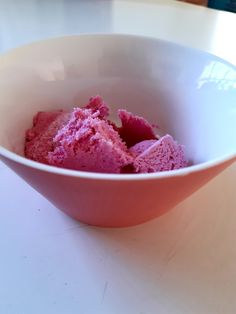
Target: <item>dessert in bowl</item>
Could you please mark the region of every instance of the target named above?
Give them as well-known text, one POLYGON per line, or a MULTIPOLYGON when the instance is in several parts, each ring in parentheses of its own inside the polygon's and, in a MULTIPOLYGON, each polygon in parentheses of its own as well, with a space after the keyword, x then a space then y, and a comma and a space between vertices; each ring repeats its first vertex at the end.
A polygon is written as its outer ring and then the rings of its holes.
POLYGON ((0 57, 0 159, 58 208, 78 220, 88 224, 106 227, 121 227, 139 224, 162 215, 201 187, 236 160, 236 70, 234 66, 210 54, 153 38, 137 36, 136 35, 85 35, 56 38, 38 42, 12 50, 0 57), (74 170, 38 162, 25 157, 25 132, 32 127, 33 116, 38 112, 47 112, 61 110, 67 111, 87 103, 90 96, 100 94, 111 107, 111 119, 117 122, 116 111, 121 108, 146 119, 153 125, 158 124, 158 133, 172 135, 177 142, 184 145, 186 158, 189 162, 189 166, 169 171, 146 173, 110 173, 74 170))

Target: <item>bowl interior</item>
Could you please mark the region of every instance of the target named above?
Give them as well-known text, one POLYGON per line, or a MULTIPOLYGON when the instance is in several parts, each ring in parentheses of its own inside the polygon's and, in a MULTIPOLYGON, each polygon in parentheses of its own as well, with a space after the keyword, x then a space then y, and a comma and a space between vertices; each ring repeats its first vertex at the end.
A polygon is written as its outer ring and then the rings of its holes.
POLYGON ((85 104, 91 95, 100 94, 111 107, 114 120, 116 108, 125 108, 137 114, 145 117, 160 127, 159 134, 170 133, 181 143, 185 145, 187 156, 194 164, 200 163, 236 152, 236 69, 232 66, 216 57, 202 52, 155 39, 134 36, 120 35, 84 35, 52 39, 19 48, 0 57, 0 145, 23 156, 25 130, 31 126, 33 115, 38 111, 68 108, 85 104))

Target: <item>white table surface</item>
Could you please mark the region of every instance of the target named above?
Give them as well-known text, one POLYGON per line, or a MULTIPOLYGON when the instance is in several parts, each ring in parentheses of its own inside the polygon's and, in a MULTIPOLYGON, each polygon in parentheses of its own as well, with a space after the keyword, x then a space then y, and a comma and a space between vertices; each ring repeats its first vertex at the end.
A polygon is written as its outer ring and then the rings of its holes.
MULTIPOLYGON (((236 163, 207 185, 167 214, 158 219, 136 227, 121 229, 106 229, 89 227, 76 222, 62 213, 20 179, 0 162, 0 314, 95 314, 100 313, 113 314, 236 314, 236 308, 236 188, 236 163)), ((76 1, 50 0, 8 1, 0 0, 0 52, 31 41, 53 36, 91 32, 111 32, 144 34, 175 41, 212 52, 236 64, 236 44, 234 36, 236 25, 236 15, 168 0, 124 1, 76 1)))

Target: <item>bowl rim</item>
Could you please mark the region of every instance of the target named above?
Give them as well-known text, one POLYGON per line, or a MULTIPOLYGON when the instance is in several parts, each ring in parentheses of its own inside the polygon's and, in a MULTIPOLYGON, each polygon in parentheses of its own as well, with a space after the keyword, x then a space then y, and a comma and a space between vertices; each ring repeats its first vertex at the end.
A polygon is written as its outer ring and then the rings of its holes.
MULTIPOLYGON (((236 152, 222 155, 221 157, 215 158, 198 164, 175 170, 151 173, 139 174, 120 174, 98 173, 86 171, 73 170, 64 168, 61 168, 41 163, 28 159, 9 150, 0 145, 0 158, 2 156, 15 162, 34 169, 59 175, 95 180, 124 181, 156 180, 157 179, 175 177, 180 177, 189 175, 193 173, 203 171, 215 167, 232 160, 236 160, 236 152)), ((149 40, 155 41, 172 46, 176 46, 180 48, 213 57, 225 64, 229 66, 236 71, 236 66, 228 61, 213 54, 203 50, 178 43, 173 42, 165 39, 158 38, 154 36, 123 33, 85 33, 81 34, 78 34, 49 37, 45 39, 34 41, 6 51, 0 55, 0 62, 4 57, 7 58, 8 56, 26 48, 55 40, 61 40, 69 38, 73 39, 85 37, 109 38, 116 37, 116 38, 123 37, 136 39, 149 40)))
MULTIPOLYGON (((51 36, 37 40, 24 43, 25 44, 8 49, 0 54, 0 63, 2 58, 6 58, 12 54, 14 54, 21 50, 35 46, 52 41, 56 41, 68 39, 89 38, 89 37, 106 38, 113 37, 120 38, 124 37, 134 39, 139 39, 151 41, 154 41, 172 46, 178 47, 189 51, 211 57, 229 66, 236 71, 236 63, 234 64, 219 56, 213 53, 204 50, 199 48, 189 46, 182 43, 174 42, 170 40, 156 37, 153 35, 146 35, 127 33, 118 33, 120 32, 112 33, 105 33, 102 32, 98 33, 89 33, 67 34, 55 36, 51 36)), ((1 62, 0 65, 1 67, 1 62)))
POLYGON ((170 40, 156 37, 153 35, 146 35, 127 33, 106 33, 100 32, 102 33, 93 33, 73 34, 69 35, 69 34, 54 36, 50 36, 36 40, 24 43, 22 45, 12 48, 8 49, 0 54, 0 60, 18 52, 18 51, 52 41, 56 41, 65 40, 94 37, 101 38, 106 38, 113 37, 120 38, 124 37, 134 39, 150 40, 154 41, 174 47, 177 47, 200 54, 211 57, 229 66, 236 71, 236 63, 234 64, 227 60, 211 52, 198 48, 189 46, 182 43, 175 42, 170 40))

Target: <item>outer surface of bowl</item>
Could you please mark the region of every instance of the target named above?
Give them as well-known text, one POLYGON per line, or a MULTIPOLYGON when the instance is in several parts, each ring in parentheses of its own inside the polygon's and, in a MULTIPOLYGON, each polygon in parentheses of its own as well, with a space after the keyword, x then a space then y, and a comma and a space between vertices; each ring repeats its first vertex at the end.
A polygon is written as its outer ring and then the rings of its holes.
POLYGON ((232 163, 232 160, 216 166, 182 176, 172 176, 164 178, 149 179, 143 180, 121 180, 89 179, 72 176, 60 175, 32 168, 3 157, 4 162, 27 182, 56 206, 72 217, 84 223, 104 227, 123 227, 130 226, 142 223, 159 216, 163 214, 169 210, 209 181, 232 163))
POLYGON ((140 37, 111 35, 107 36, 76 36, 49 40, 18 49, 0 58, 0 146, 0 156, 5 163, 56 206, 68 214, 82 222, 97 226, 116 227, 130 226, 144 222, 163 214, 198 189, 232 163, 235 158, 236 139, 234 135, 236 116, 235 105, 232 100, 235 95, 236 72, 234 68, 215 57, 165 42, 140 37), (24 131, 30 126, 33 116, 37 111, 68 107, 76 103, 84 103, 88 97, 99 92, 114 108, 123 107, 148 118, 153 123, 158 123, 165 132, 170 132, 181 143, 186 145, 188 159, 199 165, 167 173, 140 175, 113 175, 86 173, 60 169, 32 162, 9 151, 23 155, 24 131), (213 72, 212 68, 220 67, 221 72, 214 81, 211 76, 213 72), (229 79, 225 80, 225 71, 228 71, 229 79), (220 122, 223 128, 219 129, 220 122))

